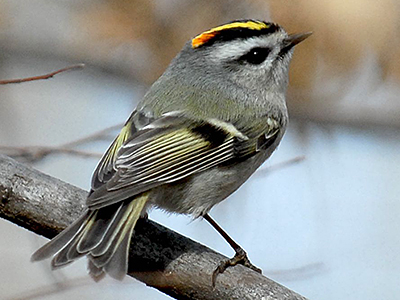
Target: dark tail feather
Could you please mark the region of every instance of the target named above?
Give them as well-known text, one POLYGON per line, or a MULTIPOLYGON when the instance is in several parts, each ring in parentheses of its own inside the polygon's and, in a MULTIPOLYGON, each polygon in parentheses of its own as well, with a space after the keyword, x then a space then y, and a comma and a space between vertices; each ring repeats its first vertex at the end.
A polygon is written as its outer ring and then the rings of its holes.
POLYGON ((83 215, 75 222, 56 237, 34 253, 32 256, 33 261, 41 260, 49 257, 55 255, 52 261, 52 267, 57 268, 68 264, 82 256, 87 255, 89 259, 88 269, 91 276, 97 281, 104 277, 104 272, 108 273, 111 277, 121 280, 126 275, 128 266, 128 254, 131 237, 135 226, 145 206, 148 199, 147 194, 143 194, 132 200, 119 203, 88 212, 83 215))
POLYGON ((94 280, 97 282, 101 280, 105 276, 105 272, 104 272, 103 268, 100 268, 96 267, 90 259, 88 259, 88 269, 89 273, 93 280, 94 280))
POLYGON ((119 215, 123 203, 117 203, 110 206, 105 209, 100 209, 97 214, 95 223, 87 230, 86 230, 84 234, 77 245, 77 252, 86 253, 95 248, 101 243, 104 237, 109 230, 111 226, 115 223, 116 216, 119 215))
POLYGON ((86 224, 92 212, 88 211, 63 231, 50 241, 36 251, 31 257, 31 261, 38 261, 43 260, 52 256, 58 252, 76 236, 83 228, 86 224))
POLYGON ((147 194, 134 199, 135 203, 130 202, 125 209, 126 213, 123 214, 123 217, 117 218, 119 222, 114 222, 112 230, 110 229, 99 246, 91 251, 89 258, 97 268, 101 268, 108 274, 115 279, 122 280, 126 274, 128 269, 128 256, 131 237, 133 233, 134 228, 147 201, 147 194))
MULTIPOLYGON (((92 256, 99 257, 105 255, 107 251, 110 247, 113 241, 115 241, 116 237, 120 231, 127 219, 131 211, 136 203, 127 201, 122 204, 118 214, 115 216, 114 221, 110 225, 108 231, 104 234, 100 244, 93 248, 90 252, 92 256)), ((132 201, 136 201, 136 199, 132 201)))
POLYGON ((89 231, 96 222, 97 216, 100 211, 94 210, 87 218, 84 225, 75 236, 68 241, 64 246, 64 248, 56 254, 52 260, 51 264, 53 269, 64 266, 85 255, 86 253, 77 251, 77 246, 82 239, 85 235, 87 231, 89 231))
POLYGON ((131 238, 134 230, 134 224, 129 230, 129 231, 123 238, 121 243, 114 253, 111 259, 104 267, 105 272, 115 279, 122 280, 128 271, 128 266, 129 250, 131 238))

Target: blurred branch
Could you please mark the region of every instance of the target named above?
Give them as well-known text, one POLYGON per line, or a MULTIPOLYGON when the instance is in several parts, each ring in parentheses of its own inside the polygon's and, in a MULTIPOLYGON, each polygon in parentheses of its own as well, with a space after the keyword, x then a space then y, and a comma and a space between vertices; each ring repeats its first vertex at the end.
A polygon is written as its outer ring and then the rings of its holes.
POLYGON ((22 159, 26 162, 34 162, 39 160, 51 154, 62 153, 80 156, 87 157, 93 157, 100 158, 102 154, 85 151, 79 150, 60 147, 42 146, 26 146, 22 147, 4 146, 0 146, 0 150, 2 153, 17 159, 22 159))
POLYGON ((121 129, 123 126, 122 122, 121 124, 117 124, 106 128, 101 130, 82 138, 80 138, 76 140, 62 144, 60 147, 73 147, 84 144, 84 143, 91 142, 96 140, 103 139, 109 132, 114 130, 121 129))
POLYGON ((85 276, 87 277, 79 277, 71 279, 68 279, 64 282, 58 282, 47 285, 41 286, 40 287, 31 289, 24 293, 19 292, 17 295, 6 298, 3 300, 24 300, 43 299, 50 296, 58 294, 59 296, 60 292, 86 286, 89 286, 92 282, 91 277, 85 276))
POLYGON ((289 166, 291 166, 298 163, 302 162, 307 158, 304 156, 298 156, 291 159, 269 166, 261 167, 254 175, 258 176, 261 175, 261 176, 265 175, 266 172, 269 172, 279 170, 289 166))
POLYGON ((316 263, 312 263, 301 266, 296 268, 292 268, 283 270, 282 269, 278 270, 272 270, 268 272, 271 276, 272 274, 274 278, 280 278, 280 280, 290 281, 291 280, 303 280, 307 278, 315 277, 317 275, 326 274, 327 272, 327 268, 325 264, 321 262, 314 262, 316 263))
POLYGON ((62 153, 86 157, 93 157, 100 158, 102 154, 98 153, 89 152, 81 150, 73 149, 72 148, 86 143, 105 138, 107 134, 111 131, 121 128, 124 124, 118 124, 106 128, 82 138, 65 143, 55 147, 49 146, 24 146, 20 147, 16 146, 0 146, 0 152, 7 155, 17 159, 22 159, 26 162, 35 162, 51 154, 62 153))
POLYGON ((0 85, 12 84, 40 80, 45 80, 51 78, 57 74, 69 71, 76 70, 84 68, 85 65, 83 63, 79 64, 66 67, 50 73, 42 75, 24 78, 5 80, 0 80, 0 85))
MULTIPOLYGON (((375 126, 381 126, 400 127, 400 101, 398 101, 398 88, 388 89, 384 88, 385 94, 382 93, 382 97, 373 97, 369 98, 365 97, 347 97, 345 100, 339 96, 336 98, 335 94, 318 95, 318 101, 313 101, 307 102, 306 99, 310 99, 311 95, 306 92, 302 93, 300 90, 288 91, 288 108, 291 113, 291 120, 297 120, 303 122, 314 122, 322 124, 336 124, 341 125, 362 127, 375 126)), ((342 86, 342 90, 346 87, 342 86)), ((363 91, 360 88, 360 93, 363 91)))
MULTIPOLYGON (((129 260, 129 275, 177 299, 246 299, 305 300, 307 299, 269 279, 249 269, 239 265, 228 269, 222 274, 218 276, 215 289, 211 283, 211 275, 216 267, 226 257, 200 244, 149 220, 140 220, 135 229, 135 234, 132 239, 129 260)), ((84 211, 87 192, 19 163, 5 156, 0 155, 0 217, 4 218, 31 231, 49 238, 53 237, 77 218, 84 211)))

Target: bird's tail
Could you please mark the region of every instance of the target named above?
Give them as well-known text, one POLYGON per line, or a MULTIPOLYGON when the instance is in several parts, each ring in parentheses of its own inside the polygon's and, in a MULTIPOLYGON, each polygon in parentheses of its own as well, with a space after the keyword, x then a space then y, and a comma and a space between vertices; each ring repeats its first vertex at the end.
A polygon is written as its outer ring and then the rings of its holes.
POLYGON ((128 263, 128 253, 131 237, 135 226, 145 206, 148 199, 146 192, 132 200, 123 201, 109 206, 94 210, 89 210, 71 225, 50 241, 35 252, 30 259, 33 261, 37 261, 45 259, 55 255, 52 261, 52 267, 57 268, 70 263, 82 256, 87 255, 89 260, 89 273, 96 281, 101 279, 107 272, 111 277, 122 280, 127 273, 128 263))

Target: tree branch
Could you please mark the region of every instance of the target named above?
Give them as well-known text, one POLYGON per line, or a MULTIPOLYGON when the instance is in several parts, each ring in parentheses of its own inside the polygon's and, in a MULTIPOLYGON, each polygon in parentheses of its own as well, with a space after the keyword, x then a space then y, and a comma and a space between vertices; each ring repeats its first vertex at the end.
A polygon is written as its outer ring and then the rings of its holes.
POLYGON ((85 65, 83 63, 75 65, 69 66, 47 74, 36 76, 31 77, 14 79, 6 80, 0 80, 0 85, 12 84, 19 83, 27 82, 31 81, 44 80, 51 78, 60 73, 68 71, 80 69, 84 68, 85 65))
MULTIPOLYGON (((218 264, 226 257, 198 243, 149 220, 140 220, 135 229, 135 234, 132 240, 129 261, 129 275, 177 299, 196 299, 201 300, 222 299, 236 299, 305 300, 307 299, 261 275, 243 266, 237 266, 230 268, 217 277, 216 288, 212 288, 211 279, 212 273, 218 264)), ((49 238, 53 237, 73 221, 83 212, 85 205, 86 192, 80 189, 17 162, 8 157, 0 155, 0 216, 31 231, 49 238)))
POLYGON ((113 130, 119 129, 123 127, 123 123, 108 127, 97 132, 91 134, 82 138, 77 139, 57 146, 4 146, 0 145, 0 151, 1 153, 23 162, 28 163, 32 163, 42 159, 51 154, 63 153, 85 157, 95 157, 99 158, 103 155, 101 153, 97 153, 89 152, 81 150, 73 149, 71 148, 90 142, 106 138, 108 133, 113 130))

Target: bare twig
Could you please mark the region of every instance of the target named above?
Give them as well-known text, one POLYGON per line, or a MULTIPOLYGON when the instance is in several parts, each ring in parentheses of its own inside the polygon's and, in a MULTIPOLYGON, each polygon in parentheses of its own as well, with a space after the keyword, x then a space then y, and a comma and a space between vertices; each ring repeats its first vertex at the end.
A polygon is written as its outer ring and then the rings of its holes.
POLYGON ((57 294, 65 290, 71 290, 71 289, 85 286, 89 286, 92 282, 89 277, 83 278, 84 277, 80 277, 73 279, 69 279, 65 282, 58 282, 54 284, 42 286, 32 289, 27 292, 22 294, 20 293, 9 298, 3 300, 25 300, 42 299, 52 295, 57 294))
POLYGON ((41 146, 30 146, 22 147, 4 146, 0 146, 0 151, 5 154, 14 158, 22 159, 27 162, 34 162, 39 160, 51 154, 55 154, 60 153, 68 154, 85 157, 91 157, 100 158, 102 154, 98 153, 90 152, 81 150, 65 148, 61 147, 41 146))
POLYGON ((101 139, 105 137, 110 131, 116 130, 122 128, 123 124, 123 123, 115 125, 114 125, 101 130, 82 138, 72 141, 60 145, 60 147, 71 148, 89 142, 101 139))
POLYGON ((317 263, 312 263, 301 266, 297 268, 292 268, 284 270, 280 269, 282 270, 269 271, 268 274, 272 276, 272 274, 274 278, 280 278, 280 280, 284 280, 286 281, 304 279, 316 276, 318 274, 322 274, 327 272, 327 269, 325 264, 321 262, 315 262, 317 263))
POLYGON ((117 124, 101 130, 82 138, 59 145, 54 147, 50 146, 24 146, 20 147, 16 146, 0 146, 0 152, 14 158, 23 159, 24 162, 29 162, 31 163, 39 160, 51 154, 62 153, 86 157, 93 157, 100 158, 101 154, 81 150, 73 149, 71 148, 93 141, 105 138, 107 133, 113 130, 121 128, 124 124, 117 124))
POLYGON ((256 176, 261 176, 265 175, 265 173, 282 169, 286 167, 291 166, 295 164, 299 163, 305 160, 307 158, 304 156, 299 156, 276 164, 271 166, 267 166, 263 167, 256 172, 255 175, 256 176))
POLYGON ((85 65, 82 63, 80 64, 72 65, 47 74, 36 76, 24 78, 5 80, 0 80, 0 85, 12 84, 40 80, 45 80, 51 78, 56 75, 60 73, 69 71, 76 70, 84 68, 85 65))
MULTIPOLYGON (((239 299, 243 300, 258 299, 283 300, 306 300, 305 298, 254 271, 240 265, 230 268, 218 276, 215 288, 211 285, 211 275, 215 269, 226 257, 212 250, 149 220, 140 220, 135 228, 135 235, 133 236, 129 255, 129 275, 177 299, 186 300, 212 300, 239 299)), ((0 154, 0 216, 39 234, 52 238, 73 221, 83 212, 87 192, 44 174, 0 154)))

